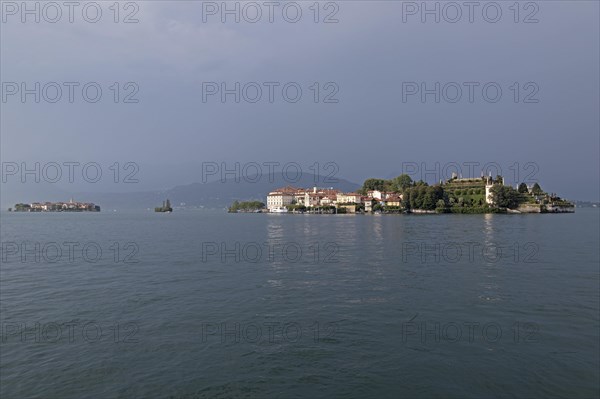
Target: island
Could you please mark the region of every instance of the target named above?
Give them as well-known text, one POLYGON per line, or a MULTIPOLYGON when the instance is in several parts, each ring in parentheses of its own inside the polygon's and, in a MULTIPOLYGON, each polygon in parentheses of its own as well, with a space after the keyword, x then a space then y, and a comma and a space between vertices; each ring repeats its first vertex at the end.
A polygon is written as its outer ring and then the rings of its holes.
MULTIPOLYGON (((15 205, 14 212, 100 212, 101 208, 93 203, 75 202, 71 198, 69 202, 36 202, 28 204, 24 203, 19 203, 15 205)), ((13 209, 9 207, 8 212, 13 211, 13 209)))
POLYGON ((307 213, 330 214, 367 213, 387 213, 437 214, 450 213, 470 214, 487 213, 574 213, 575 205, 571 202, 561 198, 555 194, 544 192, 538 182, 530 185, 522 183, 513 188, 505 184, 502 176, 482 176, 478 178, 463 178, 453 174, 451 178, 433 186, 423 181, 413 181, 410 176, 403 174, 390 180, 374 178, 367 179, 357 192, 345 193, 335 189, 314 187, 305 189, 289 186, 277 189, 268 193, 266 210, 270 213, 307 213))
POLYGON ((240 202, 236 200, 228 209, 228 213, 262 213, 265 209, 265 204, 260 201, 250 201, 240 202))
POLYGON ((171 208, 170 200, 168 199, 165 200, 167 201, 163 201, 163 203, 162 207, 157 207, 155 208, 155 212, 171 213, 173 210, 172 206, 171 208))

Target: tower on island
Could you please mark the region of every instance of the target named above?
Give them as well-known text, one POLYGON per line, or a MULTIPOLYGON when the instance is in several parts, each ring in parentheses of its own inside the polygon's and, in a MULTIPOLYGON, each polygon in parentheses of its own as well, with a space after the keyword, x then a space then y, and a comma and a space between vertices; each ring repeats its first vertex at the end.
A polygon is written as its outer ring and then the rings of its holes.
POLYGON ((485 200, 487 204, 493 204, 493 202, 490 196, 491 196, 491 189, 493 186, 498 184, 505 185, 505 181, 503 176, 498 176, 498 178, 500 178, 495 181, 492 177, 490 171, 489 174, 485 179, 486 179, 485 190, 485 200))
POLYGON ((163 201, 162 207, 157 207, 155 208, 155 212, 164 212, 169 213, 173 211, 173 210, 171 206, 169 198, 165 200, 167 201, 163 201))

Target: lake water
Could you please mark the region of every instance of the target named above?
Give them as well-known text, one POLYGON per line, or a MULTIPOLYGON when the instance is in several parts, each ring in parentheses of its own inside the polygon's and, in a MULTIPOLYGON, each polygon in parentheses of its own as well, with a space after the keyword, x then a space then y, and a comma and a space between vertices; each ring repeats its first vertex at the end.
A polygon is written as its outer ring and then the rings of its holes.
POLYGON ((186 211, 163 214, 140 212, 1 214, 2 257, 0 295, 2 335, 0 363, 1 398, 226 397, 327 398, 537 397, 591 398, 599 396, 600 211, 579 208, 575 214, 545 215, 276 215, 186 211))

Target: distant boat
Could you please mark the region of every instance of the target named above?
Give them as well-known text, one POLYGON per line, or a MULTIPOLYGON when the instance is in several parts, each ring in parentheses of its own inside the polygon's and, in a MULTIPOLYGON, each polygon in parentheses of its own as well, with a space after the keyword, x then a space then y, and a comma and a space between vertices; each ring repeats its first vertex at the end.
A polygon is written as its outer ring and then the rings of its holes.
POLYGON ((162 207, 157 207, 155 208, 155 212, 167 213, 171 213, 173 211, 173 207, 172 209, 169 199, 165 200, 167 201, 163 201, 163 203, 162 207))
POLYGON ((269 212, 274 213, 287 213, 288 211, 289 210, 285 207, 277 207, 279 208, 274 208, 269 212))

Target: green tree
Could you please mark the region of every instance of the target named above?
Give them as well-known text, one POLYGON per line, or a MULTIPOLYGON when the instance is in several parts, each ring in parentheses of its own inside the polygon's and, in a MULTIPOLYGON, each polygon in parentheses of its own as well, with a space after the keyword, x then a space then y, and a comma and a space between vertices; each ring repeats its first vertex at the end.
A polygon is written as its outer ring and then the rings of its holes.
POLYGON ((528 188, 526 184, 524 183, 520 183, 518 187, 518 192, 524 194, 528 193, 528 188))
POLYGON ((533 185, 532 189, 532 193, 535 195, 539 195, 543 194, 543 191, 538 183, 537 182, 533 185))
POLYGON ((441 211, 442 211, 446 208, 446 204, 444 200, 442 199, 441 199, 437 201, 436 206, 436 210, 441 211))
POLYGON ((433 202, 437 204, 438 200, 444 200, 445 193, 441 185, 435 185, 433 186, 429 186, 427 189, 428 194, 431 196, 433 202))
POLYGON ((423 202, 425 194, 426 186, 422 185, 418 185, 410 189, 410 208, 413 209, 423 209, 423 202))
POLYGON ((423 196, 423 199, 421 204, 422 208, 423 209, 427 210, 431 210, 435 208, 435 202, 433 197, 430 192, 426 192, 423 196))
POLYGON ((497 207, 504 208, 516 208, 519 204, 521 195, 518 192, 518 191, 509 186, 498 185, 494 185, 490 190, 492 201, 497 207))
POLYGON ((407 189, 413 185, 413 181, 411 177, 405 173, 394 178, 392 182, 393 184, 393 190, 403 192, 407 189))
POLYGON ((408 209, 417 209, 434 210, 438 201, 444 199, 445 195, 443 188, 438 185, 432 186, 428 186, 425 184, 421 184, 417 183, 417 185, 407 189, 404 193, 404 207, 408 209))
POLYGON ((246 212, 259 210, 264 208, 265 204, 259 201, 250 201, 240 202, 236 200, 235 200, 229 208, 229 212, 233 212, 244 211, 246 212))
POLYGON ((368 191, 373 190, 377 190, 381 191, 385 190, 386 183, 387 181, 383 179, 371 178, 369 178, 363 183, 362 192, 364 195, 368 191))
POLYGON ((411 191, 410 189, 406 191, 405 191, 402 198, 401 204, 405 209, 410 210, 411 208, 411 191))

